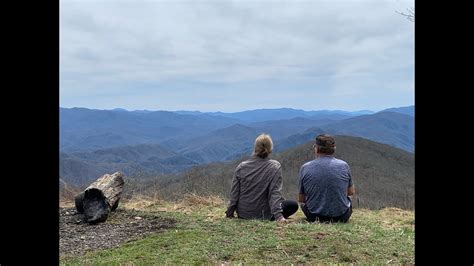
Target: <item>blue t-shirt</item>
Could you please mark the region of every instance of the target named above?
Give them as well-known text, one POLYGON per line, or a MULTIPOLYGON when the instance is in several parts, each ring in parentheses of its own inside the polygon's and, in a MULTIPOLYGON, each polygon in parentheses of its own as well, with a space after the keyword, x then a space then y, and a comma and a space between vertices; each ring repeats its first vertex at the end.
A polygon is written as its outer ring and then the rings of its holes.
POLYGON ((322 156, 312 161, 305 163, 301 168, 299 174, 299 193, 305 195, 306 205, 310 212, 316 215, 323 216, 336 217, 344 214, 351 205, 350 200, 347 195, 348 188, 353 185, 350 168, 348 164, 343 160, 337 159, 332 156, 322 156))

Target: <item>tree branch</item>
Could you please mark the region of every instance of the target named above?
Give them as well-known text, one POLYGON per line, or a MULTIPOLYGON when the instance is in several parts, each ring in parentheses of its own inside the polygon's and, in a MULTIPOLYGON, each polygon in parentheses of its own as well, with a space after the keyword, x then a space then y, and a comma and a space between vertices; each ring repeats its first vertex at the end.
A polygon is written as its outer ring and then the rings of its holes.
POLYGON ((396 11, 397 13, 401 14, 401 15, 406 17, 409 21, 414 22, 415 20, 415 12, 414 7, 410 8, 407 8, 407 12, 409 13, 405 13, 396 11))

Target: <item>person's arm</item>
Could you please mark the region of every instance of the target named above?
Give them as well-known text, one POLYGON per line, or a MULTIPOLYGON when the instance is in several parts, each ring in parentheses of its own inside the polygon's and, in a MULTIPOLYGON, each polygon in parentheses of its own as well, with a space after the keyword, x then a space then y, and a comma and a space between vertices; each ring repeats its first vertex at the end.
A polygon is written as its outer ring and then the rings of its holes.
POLYGON ((271 180, 269 191, 270 196, 269 201, 270 206, 272 214, 273 214, 276 221, 284 221, 285 219, 282 214, 283 210, 282 211, 281 203, 283 198, 281 194, 282 184, 282 171, 280 166, 278 170, 271 180))
POLYGON ((234 213, 236 209, 240 194, 240 176, 239 178, 240 167, 238 166, 235 171, 234 174, 232 182, 231 190, 230 195, 230 201, 228 207, 226 211, 226 217, 234 217, 234 213))
POLYGON ((354 185, 353 185, 349 187, 347 192, 348 196, 351 196, 355 194, 355 189, 354 185))
POLYGON ((305 203, 305 195, 300 193, 298 195, 298 202, 303 203, 305 203))
POLYGON ((299 181, 298 188, 299 186, 298 202, 301 203, 305 203, 306 199, 305 198, 304 189, 302 179, 303 178, 302 173, 303 167, 301 167, 299 173, 299 181))
POLYGON ((352 176, 352 174, 349 166, 347 164, 347 168, 349 180, 349 184, 347 192, 348 197, 349 196, 351 196, 355 194, 355 187, 353 183, 352 176))

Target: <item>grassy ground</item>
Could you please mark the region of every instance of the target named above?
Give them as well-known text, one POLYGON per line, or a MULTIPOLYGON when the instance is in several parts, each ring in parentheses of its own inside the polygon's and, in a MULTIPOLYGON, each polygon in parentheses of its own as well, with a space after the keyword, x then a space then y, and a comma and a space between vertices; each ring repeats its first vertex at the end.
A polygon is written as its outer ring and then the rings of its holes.
POLYGON ((115 249, 91 252, 81 257, 63 257, 60 261, 61 265, 78 264, 108 264, 122 265, 141 264, 237 264, 241 263, 254 264, 294 264, 298 263, 311 264, 341 263, 345 264, 358 263, 379 263, 414 264, 414 212, 391 208, 375 211, 355 209, 349 224, 311 224, 304 221, 304 216, 300 210, 290 220, 288 224, 281 225, 268 221, 251 221, 224 218, 225 204, 221 198, 191 196, 179 203, 173 203, 140 199, 124 204, 119 208, 130 208, 143 210, 164 217, 177 219, 177 227, 161 233, 155 234, 140 240, 127 243, 115 249))

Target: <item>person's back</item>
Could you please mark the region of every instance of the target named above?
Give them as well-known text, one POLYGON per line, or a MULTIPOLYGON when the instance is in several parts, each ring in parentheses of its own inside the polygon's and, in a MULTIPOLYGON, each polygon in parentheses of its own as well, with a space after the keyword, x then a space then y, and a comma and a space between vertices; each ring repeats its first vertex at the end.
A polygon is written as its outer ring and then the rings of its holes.
MULTIPOLYGON (((279 188, 273 187, 277 184, 277 180, 281 174, 281 166, 279 162, 266 158, 261 158, 257 156, 253 156, 252 158, 241 163, 236 170, 236 174, 240 180, 240 196, 237 205, 237 213, 240 218, 249 219, 270 219, 272 215, 269 199, 270 193, 279 188)), ((283 199, 279 198, 274 204, 280 204, 283 199)))
POLYGON ((333 156, 335 149, 335 142, 333 137, 328 135, 319 135, 316 139, 316 143, 314 146, 317 157, 315 160, 305 163, 301 168, 299 174, 299 200, 302 204, 302 209, 309 221, 313 221, 317 219, 321 221, 336 221, 347 222, 352 212, 352 204, 349 196, 355 194, 350 168, 348 164, 343 160, 337 159, 333 156))
POLYGON ((272 153, 273 143, 270 136, 262 133, 255 141, 254 153, 252 158, 239 164, 235 170, 231 189, 229 205, 226 211, 226 217, 233 218, 236 211, 239 218, 248 219, 258 219, 284 221, 290 216, 296 212, 298 208, 297 202, 293 200, 286 200, 281 196, 282 182, 282 173, 281 166, 279 162, 268 157, 272 153))
POLYGON ((336 217, 344 214, 351 205, 347 195, 347 188, 352 185, 349 167, 347 163, 331 156, 320 156, 320 157, 303 165, 300 173, 302 185, 304 189, 304 193, 306 197, 306 205, 309 211, 315 215, 322 216, 336 217))

